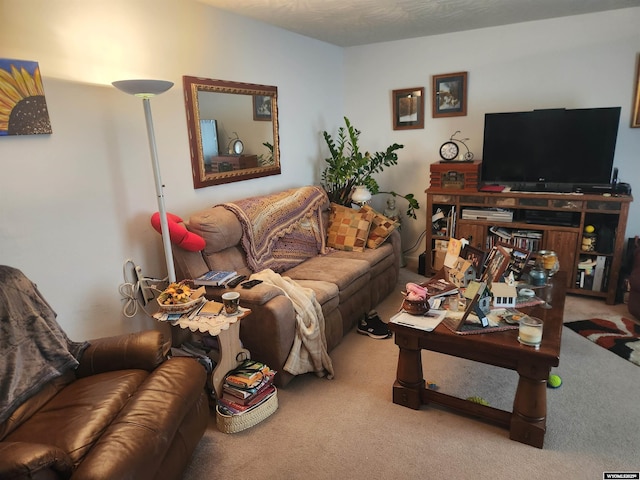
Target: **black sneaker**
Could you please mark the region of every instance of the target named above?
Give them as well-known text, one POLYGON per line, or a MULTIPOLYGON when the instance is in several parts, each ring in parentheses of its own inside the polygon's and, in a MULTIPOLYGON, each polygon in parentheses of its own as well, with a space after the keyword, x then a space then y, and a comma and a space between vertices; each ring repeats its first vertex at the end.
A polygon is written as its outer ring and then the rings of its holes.
POLYGON ((385 339, 390 338, 392 334, 389 330, 387 325, 383 322, 375 311, 372 311, 365 315, 363 319, 359 321, 357 328, 358 333, 367 335, 375 339, 385 339))

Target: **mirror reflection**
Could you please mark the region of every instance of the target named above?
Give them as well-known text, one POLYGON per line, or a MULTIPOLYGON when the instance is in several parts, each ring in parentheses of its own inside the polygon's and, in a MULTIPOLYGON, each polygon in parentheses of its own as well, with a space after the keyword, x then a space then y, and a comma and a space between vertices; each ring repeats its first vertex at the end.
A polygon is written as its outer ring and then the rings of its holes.
POLYGON ((277 87, 184 76, 183 80, 191 156, 194 188, 202 188, 208 186, 276 174, 280 174, 277 107, 277 87))

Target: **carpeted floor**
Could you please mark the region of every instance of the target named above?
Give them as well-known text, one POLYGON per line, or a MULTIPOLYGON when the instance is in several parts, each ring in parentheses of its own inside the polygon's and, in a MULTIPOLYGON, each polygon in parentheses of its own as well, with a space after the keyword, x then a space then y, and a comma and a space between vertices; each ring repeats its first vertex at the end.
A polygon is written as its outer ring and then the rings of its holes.
POLYGON ((566 327, 576 332, 602 347, 631 362, 640 366, 640 325, 628 318, 620 316, 613 316, 610 318, 596 318, 565 323, 566 327))
MULTIPOLYGON (((392 403, 392 386, 396 375, 398 348, 393 339, 377 340, 350 331, 331 353, 336 374, 333 380, 303 374, 278 391, 279 408, 271 417, 250 429, 234 434, 225 434, 216 429, 214 415, 182 480, 261 478, 265 480, 402 479, 412 480, 439 478, 509 480, 515 479, 578 480, 603 478, 604 471, 639 471, 640 417, 636 412, 640 394, 640 369, 572 331, 564 328, 560 366, 551 370, 563 378, 563 386, 547 392, 548 419, 544 450, 509 440, 508 430, 434 405, 426 405, 415 411, 392 403)), ((438 385, 440 391, 461 397, 480 396, 496 408, 511 409, 518 373, 431 352, 422 352, 425 379, 438 385)), ((565 321, 629 315, 625 304, 607 305, 601 300, 570 296, 565 305, 565 321)), ((385 322, 395 313, 402 300, 401 290, 407 281, 424 281, 414 267, 402 269, 396 291, 376 307, 385 322)))

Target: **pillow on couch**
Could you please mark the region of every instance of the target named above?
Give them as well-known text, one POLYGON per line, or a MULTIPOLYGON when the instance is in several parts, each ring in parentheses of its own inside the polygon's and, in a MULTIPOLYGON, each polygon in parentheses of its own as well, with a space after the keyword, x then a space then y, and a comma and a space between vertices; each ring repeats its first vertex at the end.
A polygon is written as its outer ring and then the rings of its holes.
POLYGON ((399 225, 398 220, 392 220, 376 211, 368 205, 364 205, 360 210, 362 212, 368 212, 373 214, 372 224, 369 232, 366 246, 369 248, 374 249, 380 246, 399 225))
POLYGON ((361 252, 365 249, 373 217, 372 213, 367 211, 355 210, 332 202, 327 239, 327 246, 340 250, 353 251, 361 252))

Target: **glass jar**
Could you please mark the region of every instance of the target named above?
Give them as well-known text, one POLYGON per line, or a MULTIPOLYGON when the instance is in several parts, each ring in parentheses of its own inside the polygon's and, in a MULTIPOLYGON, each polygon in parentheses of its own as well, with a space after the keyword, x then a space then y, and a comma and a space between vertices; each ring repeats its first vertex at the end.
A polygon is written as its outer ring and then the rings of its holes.
POLYGON ((540 250, 537 254, 535 265, 539 268, 544 269, 548 277, 552 277, 559 269, 559 264, 558 260, 557 255, 554 251, 550 250, 540 250))
POLYGON ((543 330, 543 324, 541 320, 535 317, 526 316, 520 320, 519 329, 518 341, 523 344, 528 346, 532 346, 538 349, 541 343, 543 330))

